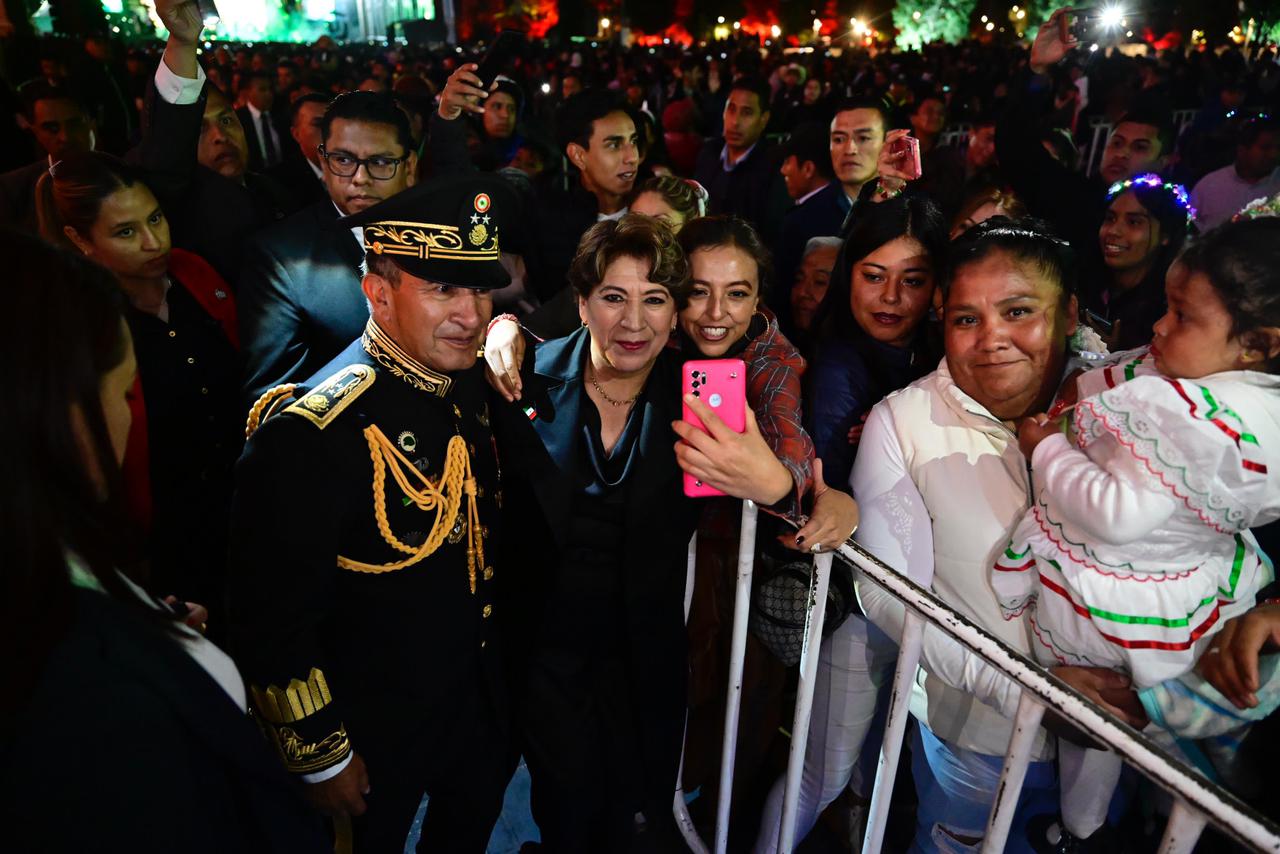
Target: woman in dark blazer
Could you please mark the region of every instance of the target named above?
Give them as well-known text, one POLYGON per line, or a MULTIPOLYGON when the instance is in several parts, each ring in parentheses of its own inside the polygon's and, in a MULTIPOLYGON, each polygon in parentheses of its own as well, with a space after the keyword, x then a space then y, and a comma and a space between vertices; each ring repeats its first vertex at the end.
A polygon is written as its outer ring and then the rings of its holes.
POLYGON ((617 222, 602 222, 586 233, 570 273, 584 327, 567 338, 535 344, 534 358, 526 360, 521 401, 495 403, 495 426, 503 471, 505 620, 514 661, 513 681, 523 750, 532 777, 532 805, 545 850, 556 852, 669 851, 680 845, 671 816, 685 706, 687 659, 683 613, 687 544, 697 522, 697 504, 684 497, 671 424, 681 416, 677 354, 666 346, 688 291, 688 266, 668 228, 649 218, 630 214, 617 222))
MULTIPOLYGON (((119 289, 108 271, 30 238, 0 233, 0 248, 14 285, 7 297, 12 319, 0 341, 0 354, 11 371, 0 441, 11 452, 0 456, 0 529, 6 549, 0 576, 0 811, 6 850, 38 852, 255 852, 332 850, 322 831, 245 713, 244 686, 232 661, 177 615, 186 605, 166 606, 117 571, 129 563, 120 469, 132 419, 128 398, 137 368, 119 289)), ((197 627, 206 614, 197 607, 187 619, 197 627)))

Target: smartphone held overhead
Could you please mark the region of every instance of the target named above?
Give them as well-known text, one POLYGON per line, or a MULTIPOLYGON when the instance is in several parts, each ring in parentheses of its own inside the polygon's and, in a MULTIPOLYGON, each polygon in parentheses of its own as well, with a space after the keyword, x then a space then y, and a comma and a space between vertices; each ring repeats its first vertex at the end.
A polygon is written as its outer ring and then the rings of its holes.
POLYGON ((1119 29, 1126 25, 1128 16, 1125 9, 1117 4, 1097 7, 1088 6, 1071 8, 1058 18, 1060 39, 1065 42, 1069 41, 1084 42, 1114 36, 1119 29))
MULTIPOLYGON (((746 365, 742 360, 730 359, 709 360, 693 360, 685 363, 682 370, 682 390, 684 395, 690 395, 708 407, 730 429, 738 433, 746 432, 746 365)), ((690 497, 724 496, 722 491, 700 481, 686 473, 684 477, 684 493, 690 497)), ((710 433, 687 401, 683 406, 683 420, 698 429, 710 433)))
POLYGON ((527 37, 521 32, 510 30, 503 30, 497 35, 485 54, 476 71, 484 89, 488 90, 494 81, 502 72, 511 58, 521 54, 527 43, 527 37))

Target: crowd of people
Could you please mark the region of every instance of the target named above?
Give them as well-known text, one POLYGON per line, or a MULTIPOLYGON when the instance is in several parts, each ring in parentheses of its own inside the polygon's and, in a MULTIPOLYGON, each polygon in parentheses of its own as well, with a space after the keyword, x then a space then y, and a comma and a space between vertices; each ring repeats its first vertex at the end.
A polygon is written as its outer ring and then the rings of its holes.
MULTIPOLYGON (((774 579, 808 578, 814 554, 853 541, 1204 774, 1266 809, 1280 615, 1269 550, 1280 503, 1280 229, 1280 63, 1274 50, 1088 52, 1051 18, 1029 48, 972 42, 915 52, 788 51, 745 38, 690 47, 528 43, 482 80, 481 48, 207 43, 195 0, 156 0, 168 41, 123 52, 106 38, 45 42, 24 56, 0 182, 0 236, 16 302, 4 350, 17 394, 0 431, 8 446, 0 520, 5 534, 4 817, 19 851, 402 851, 425 793, 418 851, 484 851, 520 759, 528 765, 537 851, 684 851, 671 806, 679 779, 703 830, 714 823, 742 499, 759 506, 757 609, 774 579), (731 360, 745 368, 745 429, 732 430, 706 399, 680 393, 691 360, 731 360)), ((927 630, 911 705, 914 723, 887 848, 947 852, 980 848, 1019 698, 1016 684, 942 633, 927 630)), ((824 810, 866 813, 905 608, 838 561, 802 778, 797 838, 811 834, 824 810)), ((1169 806, 1084 733, 1047 720, 1014 816, 1008 851, 1155 850, 1148 816, 1169 806)), ((753 626, 746 657, 730 849, 776 850, 793 673, 776 637, 753 626)))

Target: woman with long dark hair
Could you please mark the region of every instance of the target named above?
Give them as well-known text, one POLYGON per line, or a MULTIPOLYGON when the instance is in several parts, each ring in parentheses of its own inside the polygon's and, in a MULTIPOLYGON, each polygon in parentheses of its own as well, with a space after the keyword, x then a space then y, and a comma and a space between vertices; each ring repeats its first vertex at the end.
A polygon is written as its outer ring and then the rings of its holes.
POLYGON ((1153 325, 1166 311, 1165 274, 1181 250, 1192 227, 1193 214, 1185 187, 1167 181, 1152 172, 1113 184, 1109 189, 1104 220, 1099 232, 1098 243, 1104 270, 1100 281, 1082 283, 1103 286, 1085 289, 1083 296, 1087 308, 1093 311, 1092 323, 1104 318, 1109 322, 1108 343, 1113 351, 1132 349, 1150 343, 1153 325))
POLYGON ((158 589, 213 606, 219 617, 226 555, 225 535, 231 488, 231 471, 243 443, 243 413, 240 408, 235 304, 229 287, 204 259, 172 246, 166 216, 138 169, 105 153, 90 152, 60 160, 37 184, 37 209, 44 238, 79 253, 111 273, 126 298, 124 312, 136 350, 139 376, 130 398, 133 420, 124 467, 126 496, 131 512, 147 532, 151 582, 158 589))
POLYGON ((947 225, 938 206, 922 196, 902 196, 863 208, 847 238, 832 273, 827 297, 819 312, 821 332, 809 384, 807 419, 826 482, 835 488, 846 488, 856 449, 849 437, 872 406, 885 396, 934 369, 941 355, 940 345, 927 320, 942 269, 947 243, 947 225))
POLYGON ((8 264, 10 321, 0 351, 10 371, 5 417, 0 420, 0 441, 7 450, 0 465, 0 528, 7 554, 0 566, 0 663, 0 720, 4 725, 0 772, 0 815, 11 850, 67 851, 114 850, 140 852, 325 850, 326 844, 315 822, 266 748, 246 713, 244 685, 232 660, 181 620, 178 614, 121 573, 130 567, 129 521, 122 508, 120 467, 132 418, 128 399, 137 366, 118 288, 108 272, 31 238, 0 232, 0 251, 8 264))

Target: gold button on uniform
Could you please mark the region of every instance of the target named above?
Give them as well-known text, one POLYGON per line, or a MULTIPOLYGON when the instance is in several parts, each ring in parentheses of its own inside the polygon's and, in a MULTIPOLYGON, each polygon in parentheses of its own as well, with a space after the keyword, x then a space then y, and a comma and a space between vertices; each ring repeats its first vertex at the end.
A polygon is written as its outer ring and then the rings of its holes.
POLYGON ((188 364, 195 364, 195 360, 194 357, 188 357, 187 360, 186 360, 188 364))
POLYGON ((494 575, 494 571, 492 567, 486 567, 483 572, 483 576, 484 580, 488 581, 492 579, 494 575))
POLYGON ((176 337, 176 331, 172 330, 171 329, 168 333, 168 337, 172 338, 176 337))
POLYGON ((486 604, 482 610, 482 614, 485 619, 491 616, 493 610, 492 605, 486 604))

